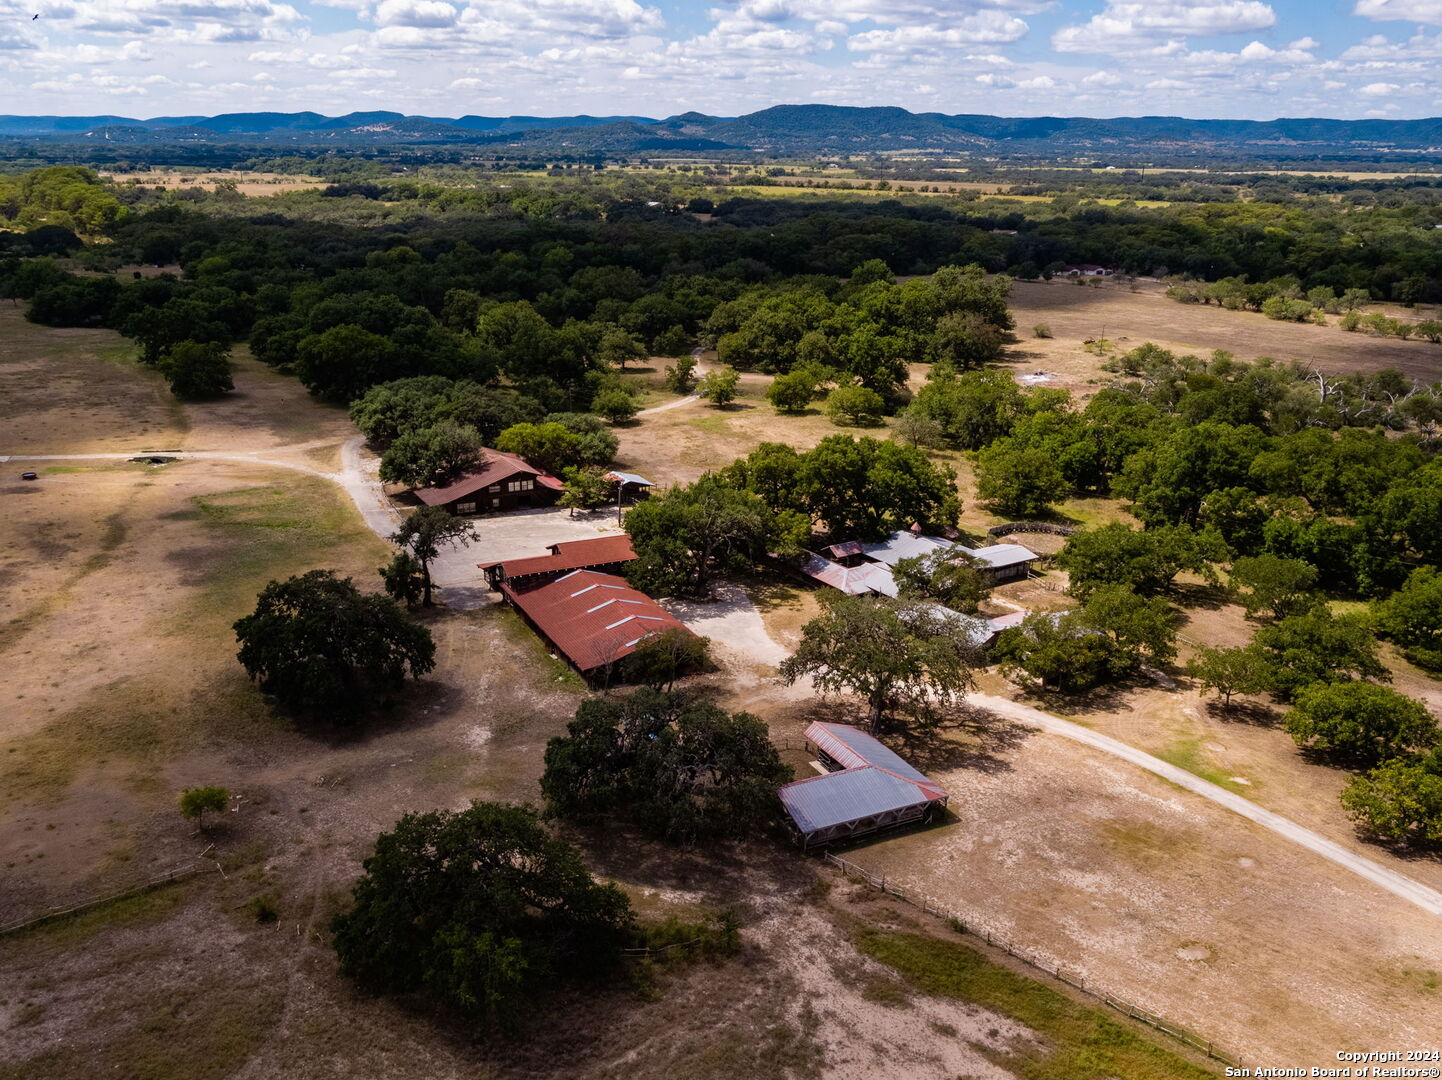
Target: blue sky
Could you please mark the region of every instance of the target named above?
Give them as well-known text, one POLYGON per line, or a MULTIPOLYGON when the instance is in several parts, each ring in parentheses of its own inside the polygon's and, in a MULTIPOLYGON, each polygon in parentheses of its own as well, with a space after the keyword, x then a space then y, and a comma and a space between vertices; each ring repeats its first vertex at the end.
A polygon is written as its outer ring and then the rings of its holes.
POLYGON ((731 115, 779 103, 885 104, 925 111, 1108 116, 1150 114, 1268 119, 1279 116, 1414 117, 1442 114, 1442 0, 719 0, 713 4, 629 0, 33 0, 0 0, 0 112, 149 115, 309 109, 332 114, 380 108, 434 116, 579 113, 663 115, 689 110, 731 115))

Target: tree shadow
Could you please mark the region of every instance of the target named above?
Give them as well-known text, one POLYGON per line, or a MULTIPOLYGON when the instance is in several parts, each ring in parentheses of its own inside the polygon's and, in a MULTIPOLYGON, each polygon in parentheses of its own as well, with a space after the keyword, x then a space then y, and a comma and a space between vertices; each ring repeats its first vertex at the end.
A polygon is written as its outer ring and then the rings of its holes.
POLYGON ((883 733, 883 740, 920 771, 929 775, 941 771, 973 770, 991 774, 1010 772, 1013 767, 1007 756, 1019 748, 1032 734, 1031 730, 1020 724, 972 706, 962 706, 949 711, 937 724, 924 726, 913 726, 883 733))
POLYGON ((1265 702, 1245 700, 1234 700, 1228 704, 1214 700, 1203 705, 1207 714, 1223 721, 1270 729, 1280 728, 1284 713, 1265 702))
POLYGON ((1173 582, 1167 590, 1168 594, 1182 607, 1218 610, 1232 603, 1232 598, 1227 590, 1219 585, 1199 583, 1179 583, 1173 582))

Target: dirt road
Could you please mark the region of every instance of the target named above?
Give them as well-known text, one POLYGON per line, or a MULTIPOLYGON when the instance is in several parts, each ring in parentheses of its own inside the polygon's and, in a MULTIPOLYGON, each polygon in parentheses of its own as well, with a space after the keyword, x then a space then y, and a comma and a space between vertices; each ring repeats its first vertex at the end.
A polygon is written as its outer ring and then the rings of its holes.
POLYGON ((1432 914, 1442 915, 1442 893, 1368 859, 1238 795, 1116 739, 1047 713, 1006 699, 989 695, 973 694, 968 699, 971 703, 1027 725, 1082 743, 1127 761, 1226 808, 1374 883, 1432 914))

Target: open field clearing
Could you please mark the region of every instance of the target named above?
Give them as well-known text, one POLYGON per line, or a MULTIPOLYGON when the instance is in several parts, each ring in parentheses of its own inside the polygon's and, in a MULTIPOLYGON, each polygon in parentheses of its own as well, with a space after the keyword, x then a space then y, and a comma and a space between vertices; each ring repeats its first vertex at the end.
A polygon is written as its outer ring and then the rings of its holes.
POLYGON ((1009 351, 1018 363, 1017 374, 1037 368, 1062 375, 1054 384, 1081 391, 1102 376, 1099 359, 1081 348, 1082 340, 1106 338, 1117 351, 1125 351, 1149 341, 1177 351, 1205 356, 1214 349, 1225 349, 1243 361, 1263 356, 1309 364, 1329 372, 1371 372, 1394 367, 1410 377, 1431 383, 1442 377, 1442 346, 1419 340, 1404 341, 1342 331, 1336 324, 1325 326, 1280 322, 1254 312, 1231 312, 1213 305, 1188 305, 1166 298, 1159 283, 1142 282, 1134 293, 1122 282, 1107 281, 1095 287, 1057 280, 1049 282, 1016 281, 1010 298, 1020 342, 1009 351), (1055 337, 1043 340, 1030 336, 1036 323, 1046 323, 1055 337))
POLYGON ((855 848, 845 857, 907 890, 923 894, 1013 942, 1022 943, 1091 981, 1209 1036, 1250 1060, 1324 1064, 1334 1049, 1424 1041, 1442 1024, 1442 998, 1437 991, 1442 953, 1435 930, 1436 918, 1240 818, 1083 747, 994 720, 960 741, 938 740, 912 757, 952 793, 952 824, 855 848))
POLYGON ((152 171, 144 172, 102 172, 101 174, 119 184, 133 183, 144 187, 161 187, 171 190, 186 188, 213 190, 221 183, 233 183, 240 194, 247 196, 267 196, 297 190, 318 189, 326 185, 324 180, 310 176, 261 172, 219 170, 207 172, 152 171))

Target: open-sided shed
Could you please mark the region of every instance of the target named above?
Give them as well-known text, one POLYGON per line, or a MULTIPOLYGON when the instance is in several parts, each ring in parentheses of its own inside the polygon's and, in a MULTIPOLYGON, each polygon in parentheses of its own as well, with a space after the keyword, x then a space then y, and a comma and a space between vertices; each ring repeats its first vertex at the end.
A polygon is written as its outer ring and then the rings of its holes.
POLYGON ((862 729, 849 725, 815 722, 805 730, 808 744, 828 773, 783 785, 777 792, 800 844, 807 849, 907 824, 928 822, 945 809, 949 797, 946 791, 862 729))

